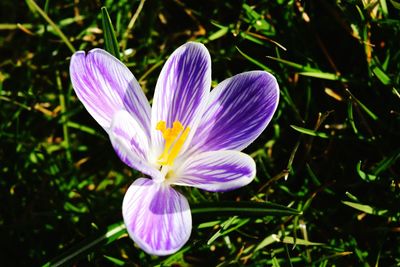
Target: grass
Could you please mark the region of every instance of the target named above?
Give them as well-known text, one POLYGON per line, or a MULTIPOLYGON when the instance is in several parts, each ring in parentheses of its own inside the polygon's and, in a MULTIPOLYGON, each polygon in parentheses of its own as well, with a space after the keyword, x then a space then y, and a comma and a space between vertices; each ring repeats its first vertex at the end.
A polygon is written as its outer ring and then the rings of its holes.
POLYGON ((400 194, 399 162, 400 154, 400 45, 400 3, 394 0, 332 1, 182 1, 176 0, 122 1, 2 1, 0 6, 3 11, 0 21, 0 163, 0 255, 2 266, 71 266, 400 266, 399 208, 400 194), (272 72, 278 79, 281 89, 281 101, 275 117, 261 137, 246 150, 257 162, 257 179, 249 186, 227 193, 208 193, 194 189, 182 189, 193 207, 194 226, 191 238, 182 250, 168 257, 149 256, 136 247, 128 237, 121 222, 121 204, 125 190, 140 174, 124 165, 113 152, 106 134, 84 109, 72 90, 68 74, 69 60, 73 51, 110 45, 121 52, 121 60, 131 69, 150 99, 153 93, 158 74, 168 55, 179 46, 189 40, 202 41, 210 51, 213 63, 213 85, 234 74, 248 70, 263 69, 272 72), (102 22, 102 5, 107 8, 111 24, 102 22), (115 30, 116 40, 108 38, 111 25, 115 30))

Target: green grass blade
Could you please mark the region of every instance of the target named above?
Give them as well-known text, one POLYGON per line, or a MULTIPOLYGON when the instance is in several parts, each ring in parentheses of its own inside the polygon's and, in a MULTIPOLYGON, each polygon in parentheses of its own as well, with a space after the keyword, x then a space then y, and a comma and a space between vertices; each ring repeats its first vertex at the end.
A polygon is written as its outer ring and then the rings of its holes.
POLYGON ((367 182, 374 181, 378 178, 377 177, 376 175, 369 174, 361 170, 361 161, 359 161, 356 166, 356 170, 359 175, 364 181, 369 181, 367 182))
POLYGON ((106 138, 102 133, 95 129, 78 123, 71 121, 67 121, 66 124, 69 128, 73 128, 79 130, 88 134, 96 136, 101 138, 105 140, 106 138))
POLYGON ((110 261, 112 263, 116 266, 121 266, 125 265, 125 261, 118 259, 117 258, 105 255, 103 255, 103 257, 110 261))
POLYGON ((224 202, 208 202, 196 204, 192 204, 192 215, 198 215, 205 214, 215 216, 231 216, 235 215, 250 216, 279 216, 300 215, 301 212, 291 208, 285 206, 272 203, 268 202, 256 202, 244 201, 240 202, 230 201, 224 202))
POLYGON ((378 116, 373 112, 357 98, 349 91, 351 90, 346 89, 346 91, 351 97, 365 112, 374 120, 378 120, 378 116))
POLYGON ((400 10, 400 2, 394 0, 390 0, 391 4, 397 9, 400 10))
POLYGON ((257 44, 260 45, 264 45, 264 42, 261 40, 256 38, 251 35, 248 34, 244 32, 240 32, 240 36, 245 39, 252 42, 257 44))
POLYGON ((292 128, 299 132, 304 134, 318 137, 327 139, 332 137, 327 134, 326 133, 313 130, 297 126, 294 125, 290 125, 292 128))
POLYGON ((390 168, 393 165, 400 159, 400 149, 398 149, 392 153, 387 157, 378 162, 374 168, 373 173, 376 175, 378 175, 383 172, 390 168))
POLYGON ((324 243, 314 242, 309 241, 304 239, 296 238, 290 236, 286 236, 279 240, 283 243, 295 245, 315 246, 319 246, 324 245, 324 243))
POLYGON ((113 26, 106 7, 102 7, 101 9, 102 15, 102 24, 104 33, 105 47, 106 50, 113 55, 118 59, 120 59, 119 47, 118 43, 113 26))
POLYGON ((139 16, 142 11, 146 0, 141 0, 138 6, 136 11, 130 20, 125 32, 122 37, 121 44, 122 51, 125 51, 130 31, 132 30, 139 16))
POLYGON ((304 71, 315 72, 319 72, 319 70, 311 67, 299 64, 294 62, 279 58, 270 56, 267 56, 267 58, 278 62, 293 68, 304 71))
POLYGON ((274 72, 272 70, 260 62, 254 59, 246 54, 237 47, 236 48, 240 54, 244 57, 249 61, 254 64, 266 71, 270 72, 274 72))
POLYGON ((220 29, 209 36, 208 39, 209 41, 213 41, 223 37, 224 36, 228 33, 230 29, 228 28, 230 27, 225 26, 221 28, 220 29))
POLYGON ((54 30, 59 36, 62 40, 67 46, 73 54, 76 51, 74 47, 68 39, 60 29, 46 13, 45 11, 38 6, 34 0, 26 0, 29 6, 33 8, 46 20, 48 24, 52 26, 54 30))
POLYGON ((68 162, 72 162, 72 156, 70 143, 69 138, 69 131, 67 122, 67 118, 65 118, 65 114, 67 111, 66 103, 62 85, 62 83, 59 71, 56 71, 56 81, 57 87, 59 91, 59 100, 61 108, 61 118, 64 123, 62 123, 63 134, 64 140, 63 142, 66 150, 66 155, 68 162))
POLYGON ((382 12, 383 13, 386 18, 388 15, 389 14, 387 5, 386 0, 379 0, 380 5, 382 12))
POLYGON ((279 58, 273 57, 268 56, 267 59, 268 58, 281 63, 288 66, 302 71, 298 73, 300 74, 300 75, 312 77, 320 79, 333 80, 338 80, 344 82, 348 80, 336 74, 323 72, 321 70, 307 66, 303 65, 293 62, 279 58))
POLYGON ((378 66, 374 66, 372 69, 373 72, 376 76, 382 83, 382 84, 387 85, 391 84, 391 80, 389 76, 380 68, 378 66))
POLYGON ((333 73, 328 73, 322 72, 316 71, 318 72, 309 71, 311 72, 300 72, 299 74, 303 76, 306 76, 321 79, 338 81, 345 82, 349 81, 348 80, 333 73))
POLYGON ((357 136, 358 134, 358 130, 355 124, 353 110, 353 105, 352 101, 348 101, 347 111, 348 119, 348 120, 353 131, 357 136))
POLYGON ((222 228, 215 233, 207 242, 207 245, 211 245, 215 240, 222 236, 224 236, 231 232, 236 230, 243 226, 249 222, 250 222, 250 219, 246 218, 247 219, 240 219, 235 216, 233 217, 232 217, 225 222, 225 224, 221 224, 222 228))
POLYGON ((346 201, 342 201, 342 203, 357 210, 364 212, 368 214, 381 216, 387 213, 389 211, 387 210, 383 210, 377 209, 369 205, 362 204, 353 202, 346 201))
POLYGON ((259 243, 255 249, 255 251, 257 251, 276 242, 280 242, 282 243, 296 245, 315 246, 319 246, 324 245, 324 243, 314 242, 309 241, 304 239, 296 238, 289 236, 283 236, 285 237, 275 234, 273 234, 268 236, 259 243))
POLYGON ((276 242, 278 241, 275 234, 272 234, 265 238, 259 243, 255 249, 255 251, 257 251, 276 242))

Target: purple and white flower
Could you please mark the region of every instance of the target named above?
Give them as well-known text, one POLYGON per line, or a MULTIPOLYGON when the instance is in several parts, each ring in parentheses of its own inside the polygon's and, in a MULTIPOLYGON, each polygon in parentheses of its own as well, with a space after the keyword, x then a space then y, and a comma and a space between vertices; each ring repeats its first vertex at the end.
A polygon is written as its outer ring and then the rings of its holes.
POLYGON ((124 163, 150 177, 136 179, 126 192, 122 207, 124 220, 130 237, 147 253, 157 255, 169 255, 180 249, 189 239, 192 227, 192 221, 190 209, 187 199, 172 187, 175 185, 195 187, 212 192, 232 190, 249 184, 255 177, 256 169, 254 159, 240 151, 254 141, 263 131, 270 121, 277 107, 279 96, 279 89, 276 79, 269 73, 262 71, 252 71, 239 74, 225 80, 211 91, 211 59, 208 51, 202 44, 190 42, 178 48, 169 58, 165 64, 157 81, 153 103, 151 107, 137 80, 125 65, 104 50, 94 49, 87 53, 80 51, 73 55, 70 65, 70 76, 76 94, 87 110, 108 134, 115 151, 124 163))

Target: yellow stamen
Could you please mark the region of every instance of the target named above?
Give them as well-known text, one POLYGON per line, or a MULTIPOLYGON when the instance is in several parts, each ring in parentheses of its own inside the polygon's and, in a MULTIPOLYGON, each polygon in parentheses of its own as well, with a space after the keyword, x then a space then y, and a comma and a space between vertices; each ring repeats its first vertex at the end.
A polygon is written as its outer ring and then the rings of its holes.
POLYGON ((176 157, 178 156, 178 154, 182 148, 184 143, 188 136, 190 129, 191 128, 187 127, 185 129, 175 144, 172 148, 168 158, 167 165, 168 165, 172 166, 176 157))
POLYGON ((163 133, 165 131, 166 127, 166 122, 164 121, 159 121, 156 126, 156 130, 159 130, 163 133))
POLYGON ((172 166, 175 160, 183 146, 184 143, 189 133, 190 129, 189 127, 184 128, 179 121, 175 121, 172 128, 166 128, 166 121, 159 121, 156 126, 156 130, 161 131, 162 135, 165 140, 164 150, 157 161, 161 165, 168 165, 172 166))

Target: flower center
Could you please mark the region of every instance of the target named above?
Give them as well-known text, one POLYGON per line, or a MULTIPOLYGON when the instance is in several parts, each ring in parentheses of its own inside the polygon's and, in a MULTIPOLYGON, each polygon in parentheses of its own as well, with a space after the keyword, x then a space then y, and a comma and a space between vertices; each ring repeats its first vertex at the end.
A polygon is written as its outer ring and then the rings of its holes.
POLYGON ((156 126, 156 130, 161 131, 162 135, 165 140, 164 150, 160 156, 157 163, 161 165, 167 165, 172 166, 175 160, 183 146, 184 143, 188 136, 191 127, 184 128, 182 124, 178 121, 173 122, 172 128, 167 128, 166 121, 159 121, 156 126))

